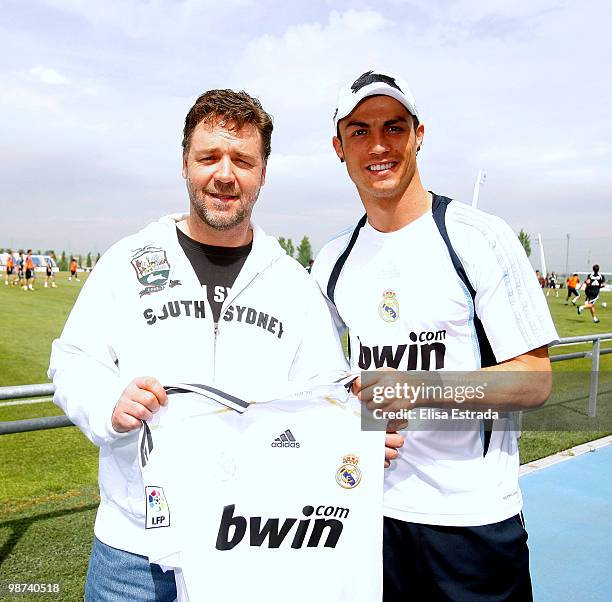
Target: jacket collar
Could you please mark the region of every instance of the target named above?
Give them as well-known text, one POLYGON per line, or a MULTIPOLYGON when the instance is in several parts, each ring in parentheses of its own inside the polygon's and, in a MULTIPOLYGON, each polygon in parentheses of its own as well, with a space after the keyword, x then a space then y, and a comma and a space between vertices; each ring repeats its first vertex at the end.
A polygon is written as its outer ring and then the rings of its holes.
MULTIPOLYGON (((251 220, 250 225, 253 230, 253 243, 252 250, 245 262, 232 289, 238 292, 259 274, 287 254, 274 237, 266 234, 263 229, 251 220)), ((176 224, 187 218, 188 214, 172 214, 161 218, 154 226, 162 227, 165 235, 175 248, 179 248, 183 255, 176 233, 176 224)))

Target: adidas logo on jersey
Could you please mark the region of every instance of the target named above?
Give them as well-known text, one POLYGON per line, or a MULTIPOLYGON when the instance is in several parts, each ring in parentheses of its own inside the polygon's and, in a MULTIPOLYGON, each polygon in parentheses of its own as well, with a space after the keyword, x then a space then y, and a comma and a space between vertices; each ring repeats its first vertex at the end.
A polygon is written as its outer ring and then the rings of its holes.
POLYGON ((271 443, 271 447, 284 448, 299 448, 301 443, 297 441, 289 428, 282 433, 271 443))
POLYGON ((299 550, 305 543, 308 548, 317 547, 321 544, 328 548, 335 548, 341 536, 344 525, 343 520, 349 519, 350 509, 345 507, 321 505, 317 506, 307 505, 302 508, 303 519, 291 518, 267 518, 263 524, 264 517, 258 516, 245 517, 235 513, 236 505, 224 506, 219 527, 216 544, 216 550, 227 551, 232 549, 242 542, 246 535, 249 546, 277 549, 285 542, 291 541, 290 548, 299 550), (319 518, 310 519, 313 515, 319 518))

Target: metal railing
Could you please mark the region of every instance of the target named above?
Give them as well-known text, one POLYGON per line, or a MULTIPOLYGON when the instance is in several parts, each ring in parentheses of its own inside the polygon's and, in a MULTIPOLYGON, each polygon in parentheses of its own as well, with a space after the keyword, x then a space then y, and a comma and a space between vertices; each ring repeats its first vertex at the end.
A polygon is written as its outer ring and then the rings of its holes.
MULTIPOLYGON (((0 422, 0 435, 65 427, 74 425, 70 419, 65 415, 40 418, 0 422)), ((41 396, 53 396, 56 387, 51 383, 44 384, 23 385, 0 387, 0 400, 10 400, 23 399, 41 396)))
POLYGON ((612 348, 601 349, 601 340, 612 340, 612 332, 598 335, 588 335, 562 338, 553 347, 572 345, 591 342, 592 346, 591 351, 577 352, 564 354, 554 355, 550 357, 551 362, 555 362, 586 358, 591 358, 591 373, 587 414, 590 417, 596 417, 599 374, 600 356, 612 353, 612 348))
MULTIPOLYGON (((601 349, 601 341, 612 340, 612 333, 607 333, 563 338, 551 347, 567 346, 592 342, 592 349, 588 351, 576 352, 550 356, 551 362, 556 362, 587 358, 591 358, 591 373, 588 406, 587 411, 589 417, 595 417, 597 410, 597 396, 598 392, 600 355, 612 353, 612 348, 601 349)), ((0 435, 64 427, 75 426, 68 417, 62 415, 49 417, 0 422, 0 435)), ((0 387, 0 400, 13 400, 30 398, 38 396, 50 396, 54 394, 55 388, 52 383, 41 384, 0 387)))

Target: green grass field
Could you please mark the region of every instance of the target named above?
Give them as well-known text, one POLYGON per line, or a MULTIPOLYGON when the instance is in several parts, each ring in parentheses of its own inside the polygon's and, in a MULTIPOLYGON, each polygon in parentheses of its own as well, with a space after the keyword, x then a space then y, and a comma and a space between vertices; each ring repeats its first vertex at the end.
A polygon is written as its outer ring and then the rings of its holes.
MULTIPOLYGON (((52 430, 0 436, 0 579, 0 584, 11 582, 61 583, 62 593, 54 596, 18 596, 19 600, 41 599, 78 600, 82 598, 84 576, 92 540, 93 521, 98 500, 97 479, 97 450, 75 427, 52 430)), ((80 282, 68 281, 66 273, 57 275, 58 288, 45 288, 40 277, 34 291, 25 291, 0 283, 0 308, 11 308, 11 320, 5 320, 0 331, 0 386, 47 382, 46 372, 49 359, 51 341, 58 336, 87 275, 79 275, 80 282)), ((61 410, 51 403, 0 407, 0 421, 14 420, 60 414, 61 410)))
MULTIPOLYGON (((97 449, 74 427, 46 431, 0 436, 0 582, 33 582, 60 583, 62 588, 61 600, 82 600, 84 578, 92 537, 92 531, 98 497, 96 482, 97 468, 97 449)), ((5 320, 0 331, 0 386, 47 382, 46 374, 51 342, 59 334, 83 283, 68 282, 65 274, 59 274, 57 289, 44 289, 40 278, 35 291, 22 291, 0 284, 0 307, 10 309, 11 320, 5 320)), ((525 432, 521 439, 521 461, 527 462, 609 433, 590 429, 576 432, 525 432)), ((550 296, 548 302, 560 336, 569 336, 612 331, 612 308, 599 308, 600 324, 594 325, 588 316, 578 316, 574 307, 564 306, 564 291, 560 291, 560 297, 550 296)), ((590 369, 590 360, 554 363, 555 373, 568 373, 565 382, 576 380, 574 389, 555 402, 558 410, 585 417, 587 394, 584 376, 590 369)), ((60 410, 50 402, 25 405, 0 406, 0 421, 13 420, 60 414, 60 410)), ((609 400, 612 383, 604 375, 611 372, 612 355, 602 356, 599 415, 611 416, 612 406, 609 400)), ((589 349, 585 345, 553 350, 553 354, 589 349)), ((612 303, 612 294, 604 294, 601 299, 612 303)), ((47 596, 23 597, 19 600, 40 599, 47 596)))

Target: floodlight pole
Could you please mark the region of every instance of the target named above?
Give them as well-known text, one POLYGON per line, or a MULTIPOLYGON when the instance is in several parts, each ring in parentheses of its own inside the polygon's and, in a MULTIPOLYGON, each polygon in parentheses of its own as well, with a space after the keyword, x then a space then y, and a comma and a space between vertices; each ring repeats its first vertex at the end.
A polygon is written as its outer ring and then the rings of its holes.
POLYGON ((477 178, 475 183, 474 188, 472 203, 472 207, 476 208, 478 203, 479 191, 481 184, 483 184, 486 179, 486 174, 483 169, 479 169, 477 178))
POLYGON ((568 278, 569 276, 569 251, 570 239, 570 235, 568 232, 566 235, 567 242, 566 240, 566 266, 565 273, 568 278))

